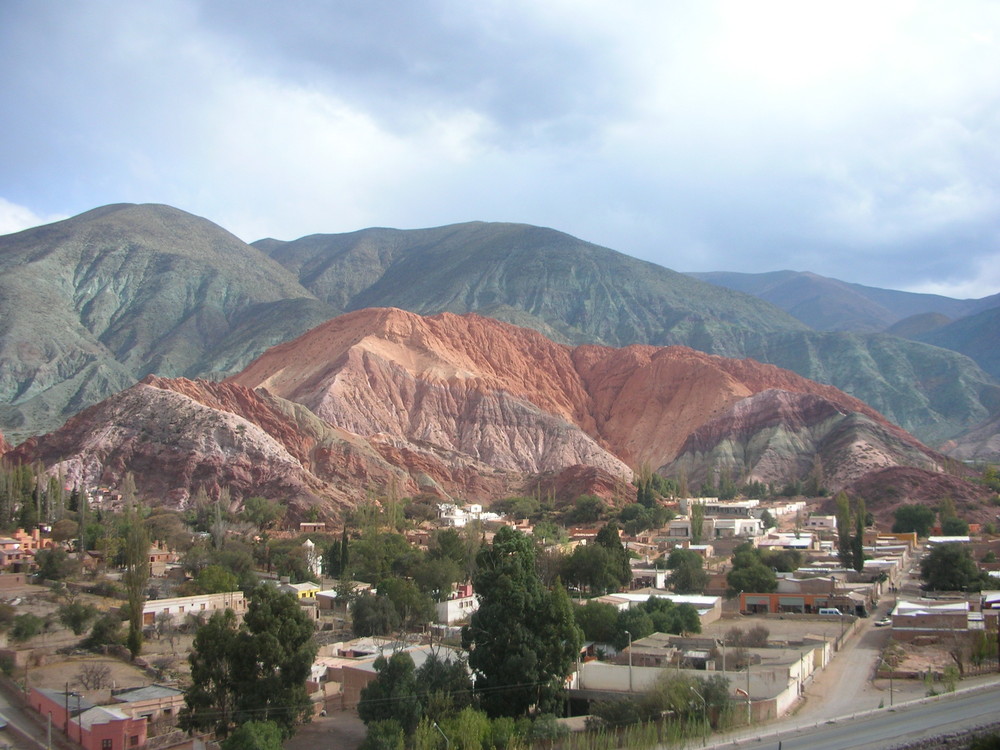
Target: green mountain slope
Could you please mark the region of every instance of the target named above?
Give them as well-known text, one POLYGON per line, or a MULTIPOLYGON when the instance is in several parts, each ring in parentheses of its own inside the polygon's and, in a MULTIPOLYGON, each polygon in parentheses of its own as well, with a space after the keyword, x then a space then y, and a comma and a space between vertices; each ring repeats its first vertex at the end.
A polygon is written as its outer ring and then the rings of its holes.
POLYGON ((169 207, 153 205, 115 205, 96 209, 74 218, 0 238, 0 399, 4 404, 0 419, 3 431, 15 440, 62 423, 67 417, 151 373, 188 376, 217 374, 243 365, 267 346, 311 327, 332 314, 277 263, 211 222, 169 207))
POLYGON ((269 240, 254 244, 298 276, 299 281, 321 300, 346 310, 392 306, 424 314, 448 311, 461 314, 475 311, 536 328, 540 322, 568 343, 596 342, 620 347, 631 343, 686 344, 711 353, 736 356, 743 350, 749 333, 805 330, 805 326, 770 305, 752 297, 701 282, 669 270, 549 229, 525 225, 476 222, 432 229, 406 231, 375 229, 344 235, 317 235, 282 244, 269 240))
POLYGON ((1000 379, 1000 306, 991 309, 960 319, 946 325, 916 336, 921 341, 960 352, 975 360, 984 370, 1000 379))

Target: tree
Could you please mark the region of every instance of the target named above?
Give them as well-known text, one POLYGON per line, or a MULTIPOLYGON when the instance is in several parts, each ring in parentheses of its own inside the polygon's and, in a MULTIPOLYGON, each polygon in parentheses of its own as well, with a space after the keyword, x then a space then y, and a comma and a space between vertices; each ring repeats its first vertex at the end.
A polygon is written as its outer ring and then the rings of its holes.
POLYGON ((912 504, 899 506, 894 513, 894 523, 892 529, 892 533, 905 533, 914 532, 921 537, 925 537, 929 535, 935 520, 935 515, 932 509, 923 505, 912 504))
POLYGON ((70 559, 66 550, 60 547, 55 547, 39 550, 35 557, 38 567, 37 574, 41 579, 46 580, 60 581, 73 575, 79 566, 75 560, 70 559))
POLYGON ((941 530, 943 535, 948 536, 966 536, 969 532, 969 525, 966 521, 956 516, 941 519, 941 530))
POLYGON ((89 662, 82 665, 81 670, 76 677, 77 682, 86 690, 100 690, 112 684, 111 676, 112 672, 110 667, 106 664, 93 662, 89 662))
POLYGON ((220 737, 227 736, 233 723, 235 692, 231 671, 235 656, 234 652, 237 630, 236 615, 231 609, 214 612, 205 624, 198 628, 188 659, 191 669, 192 684, 185 693, 186 708, 181 711, 180 726, 185 729, 211 729, 220 737))
POLYGON ((358 708, 358 715, 366 725, 389 719, 398 721, 405 735, 412 734, 420 720, 423 710, 418 694, 415 665, 411 656, 405 652, 397 652, 387 659, 380 655, 373 664, 377 677, 361 690, 358 708))
POLYGON ((764 509, 760 517, 762 527, 766 530, 777 526, 776 522, 773 516, 768 509, 764 509))
POLYGON ((838 543, 838 558, 842 568, 848 568, 853 566, 853 552, 851 544, 851 519, 849 499, 846 493, 842 491, 835 496, 835 515, 837 527, 838 543))
POLYGON ((632 578, 632 574, 627 552, 622 542, 618 525, 615 521, 609 521, 596 533, 595 542, 609 552, 609 570, 622 587, 630 585, 632 578))
POLYGON ((282 519, 286 510, 279 504, 259 496, 251 496, 245 500, 242 515, 244 519, 255 526, 261 532, 272 527, 282 519))
POLYGON ((927 589, 942 591, 979 591, 988 580, 988 575, 980 571, 969 550, 965 545, 958 543, 935 545, 930 552, 920 563, 921 575, 927 589))
POLYGON ((96 619, 87 638, 82 644, 84 648, 91 650, 98 651, 109 645, 120 645, 122 641, 121 633, 122 621, 120 613, 115 609, 104 613, 96 619))
POLYGON ((516 716, 525 714, 531 705, 543 710, 555 703, 561 694, 565 678, 577 657, 582 636, 574 621, 568 596, 559 582, 551 591, 544 589, 535 567, 534 547, 527 536, 509 527, 502 527, 496 534, 491 545, 482 548, 477 556, 477 571, 473 582, 480 599, 480 607, 462 633, 462 645, 469 653, 469 661, 484 708, 490 716, 516 716))
POLYGON ((275 722, 285 739, 290 736, 295 725, 309 713, 310 703, 305 684, 318 649, 313 639, 313 623, 292 594, 279 593, 273 586, 261 585, 252 591, 244 621, 238 627, 233 610, 215 612, 205 625, 198 629, 189 659, 192 683, 185 694, 186 708, 182 713, 181 724, 184 729, 213 729, 220 736, 227 736, 234 726, 253 720, 275 722))
POLYGON ((610 591, 616 591, 620 587, 619 564, 603 546, 596 544, 576 546, 571 555, 562 557, 559 566, 562 578, 569 584, 585 589, 594 594, 604 594, 610 591))
POLYGON ((400 617, 392 601, 387 596, 366 594, 356 597, 352 609, 352 632, 358 637, 390 634, 400 626, 400 617))
POLYGON ((25 613, 15 616, 10 631, 10 635, 13 640, 20 643, 28 640, 41 632, 44 625, 44 620, 40 617, 31 613, 25 613))
POLYGON ((573 508, 569 512, 566 517, 567 522, 573 524, 587 524, 597 522, 604 514, 606 506, 603 500, 596 496, 592 495, 582 495, 576 501, 573 508))
POLYGON ((689 503, 691 527, 691 543, 698 545, 702 543, 704 526, 705 512, 704 505, 700 502, 695 503, 689 503))
POLYGON ((205 594, 232 592, 238 590, 238 580, 234 574, 222 566, 213 564, 205 567, 198 573, 193 583, 198 593, 205 594))
POLYGON ((777 579, 774 570, 770 567, 763 563, 760 550, 745 542, 736 548, 732 557, 733 568, 727 573, 728 596, 734 596, 741 592, 766 593, 775 591, 777 587, 777 579))
POLYGON ((221 750, 282 750, 282 735, 280 727, 274 721, 250 721, 238 727, 226 740, 221 743, 221 750))
POLYGON ((50 536, 53 541, 60 542, 70 541, 77 538, 79 530, 79 524, 74 520, 67 518, 63 518, 53 524, 50 536))
POLYGON ((97 615, 97 611, 94 606, 77 601, 72 601, 65 604, 61 605, 58 611, 58 618, 63 625, 71 629, 74 634, 78 636, 83 634, 86 630, 89 623, 95 619, 97 615))
POLYGON ((866 512, 864 500, 859 498, 857 502, 857 506, 855 510, 855 533, 851 540, 852 560, 853 568, 858 572, 862 572, 864 568, 864 559, 865 559, 863 542, 864 536, 866 512))
POLYGON ((667 568, 673 570, 667 581, 667 585, 675 592, 681 594, 702 594, 708 583, 708 574, 704 569, 702 556, 695 551, 678 548, 673 548, 667 560, 667 568))
POLYGON ((433 603, 428 595, 419 589, 413 581, 399 578, 388 578, 378 583, 377 589, 380 597, 384 596, 390 600, 395 608, 401 624, 407 629, 414 630, 432 621, 435 613, 433 603))
POLYGON ((416 567, 413 573, 414 580, 419 588, 437 602, 446 600, 451 593, 455 583, 464 579, 463 569, 451 557, 443 557, 435 558, 429 557, 416 567))
POLYGON ((609 643, 614 639, 617 625, 618 611, 613 605, 594 600, 590 600, 583 605, 577 606, 573 613, 577 624, 581 629, 586 639, 602 643, 609 643))
POLYGON ((126 591, 129 628, 126 642, 133 660, 141 653, 143 639, 143 624, 142 619, 144 606, 146 599, 146 589, 150 575, 150 541, 148 531, 139 518, 137 510, 132 509, 127 524, 124 549, 125 563, 122 579, 126 591))

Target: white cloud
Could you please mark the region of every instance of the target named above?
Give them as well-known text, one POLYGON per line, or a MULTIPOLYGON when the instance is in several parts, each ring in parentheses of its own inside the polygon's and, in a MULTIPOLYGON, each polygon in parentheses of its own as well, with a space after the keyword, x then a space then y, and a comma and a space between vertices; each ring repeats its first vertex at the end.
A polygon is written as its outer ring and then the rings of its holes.
POLYGON ((969 0, 942 8, 927 2, 841 3, 837 7, 786 0, 662 3, 643 0, 466 3, 456 0, 276 5, 178 0, 149 4, 97 0, 84 6, 0 5, 0 116, 13 136, 0 143, 0 191, 41 214, 74 213, 117 201, 166 202, 211 219, 247 240, 353 230, 372 225, 414 227, 477 219, 543 224, 676 269, 761 271, 792 267, 884 287, 938 282, 943 276, 941 247, 962 248, 968 268, 988 268, 997 254, 1000 187, 1000 103, 995 94, 995 71, 1000 69, 1000 6, 969 0))
POLYGON ((0 197, 0 235, 10 234, 65 218, 67 216, 55 215, 38 215, 29 208, 18 205, 0 197))

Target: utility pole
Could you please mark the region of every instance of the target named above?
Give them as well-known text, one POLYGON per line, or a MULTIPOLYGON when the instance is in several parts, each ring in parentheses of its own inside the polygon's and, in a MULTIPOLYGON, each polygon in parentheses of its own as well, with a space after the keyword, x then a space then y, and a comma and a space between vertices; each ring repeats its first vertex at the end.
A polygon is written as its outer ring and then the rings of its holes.
POLYGON ((626 634, 628 637, 628 653, 629 675, 629 685, 630 695, 633 690, 633 686, 632 653, 631 649, 632 645, 632 637, 630 632, 626 630, 626 634))

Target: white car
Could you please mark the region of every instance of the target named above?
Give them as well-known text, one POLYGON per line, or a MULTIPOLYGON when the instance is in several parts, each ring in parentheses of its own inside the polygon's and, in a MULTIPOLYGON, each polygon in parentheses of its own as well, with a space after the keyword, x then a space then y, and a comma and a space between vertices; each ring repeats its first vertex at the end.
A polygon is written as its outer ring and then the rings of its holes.
POLYGON ((876 627, 882 627, 891 626, 892 622, 891 617, 885 617, 878 620, 874 623, 876 627))

